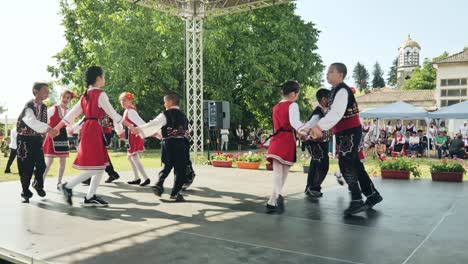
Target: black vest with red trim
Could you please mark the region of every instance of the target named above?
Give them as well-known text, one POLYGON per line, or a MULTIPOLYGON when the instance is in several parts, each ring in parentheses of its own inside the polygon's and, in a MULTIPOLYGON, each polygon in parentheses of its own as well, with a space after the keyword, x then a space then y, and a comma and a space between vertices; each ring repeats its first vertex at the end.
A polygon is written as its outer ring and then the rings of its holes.
POLYGON ((164 139, 171 138, 181 138, 185 137, 188 129, 188 120, 185 114, 179 109, 174 108, 164 111, 164 114, 166 118, 166 125, 161 128, 161 134, 164 139))
POLYGON ((353 128, 361 126, 359 116, 359 112, 358 105, 351 88, 342 82, 335 87, 331 90, 331 94, 329 102, 330 106, 332 106, 336 95, 341 89, 345 89, 348 94, 348 100, 346 109, 342 118, 332 129, 333 133, 337 133, 353 128))
MULTIPOLYGON (((314 142, 327 142, 331 140, 332 138, 332 132, 329 130, 325 130, 327 131, 323 131, 323 135, 321 138, 313 139, 311 140, 314 142)), ((318 115, 320 120, 321 119, 325 116, 325 114, 323 110, 322 107, 318 106, 317 106, 310 116, 309 119, 310 120, 314 115, 318 115)))
POLYGON ((39 133, 34 130, 28 126, 26 124, 23 120, 24 115, 25 117, 26 111, 27 109, 31 109, 38 120, 42 122, 47 124, 47 108, 44 104, 40 104, 39 109, 36 108, 33 100, 30 100, 24 107, 17 121, 17 131, 18 135, 27 136, 41 136, 43 135, 39 133))

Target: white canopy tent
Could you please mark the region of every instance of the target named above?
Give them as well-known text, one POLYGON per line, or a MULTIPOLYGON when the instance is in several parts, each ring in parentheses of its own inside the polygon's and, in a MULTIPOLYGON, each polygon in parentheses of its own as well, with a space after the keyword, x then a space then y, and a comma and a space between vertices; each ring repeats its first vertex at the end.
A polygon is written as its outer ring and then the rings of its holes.
POLYGON ((466 101, 446 107, 440 109, 440 110, 433 112, 429 114, 429 117, 433 119, 468 119, 468 101, 466 101))
POLYGON ((410 104, 401 101, 386 105, 373 109, 368 110, 360 114, 360 117, 364 118, 373 119, 424 119, 428 117, 428 113, 424 110, 418 108, 410 104))

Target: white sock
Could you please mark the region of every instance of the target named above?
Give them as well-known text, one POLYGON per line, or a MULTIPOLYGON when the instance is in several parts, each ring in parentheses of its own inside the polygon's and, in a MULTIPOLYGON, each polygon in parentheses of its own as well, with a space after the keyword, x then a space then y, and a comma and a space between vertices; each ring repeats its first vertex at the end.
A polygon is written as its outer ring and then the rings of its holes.
POLYGON ((138 171, 135 163, 132 156, 131 155, 127 156, 127 157, 131 165, 134 176, 134 181, 138 180, 139 178, 138 171))
POLYGON ((272 194, 268 202, 268 204, 275 206, 277 205, 277 199, 281 191, 282 186, 283 182, 283 167, 281 163, 276 160, 273 160, 273 189, 272 194))
POLYGON ((134 154, 136 155, 131 156, 133 161, 133 163, 136 167, 139 172, 142 176, 144 182, 147 178, 148 179, 147 173, 146 173, 139 157, 139 154, 134 154))
POLYGON ((60 158, 60 164, 58 172, 58 182, 59 184, 63 181, 62 180, 64 173, 65 169, 66 161, 67 158, 60 158))
POLYGON ((65 186, 67 188, 71 189, 75 187, 75 186, 97 174, 98 173, 104 171, 102 170, 85 170, 87 171, 83 171, 78 175, 68 182, 65 186))
POLYGON ((91 181, 86 198, 89 199, 95 195, 99 184, 101 181, 104 171, 105 170, 99 170, 96 175, 92 176, 91 181))

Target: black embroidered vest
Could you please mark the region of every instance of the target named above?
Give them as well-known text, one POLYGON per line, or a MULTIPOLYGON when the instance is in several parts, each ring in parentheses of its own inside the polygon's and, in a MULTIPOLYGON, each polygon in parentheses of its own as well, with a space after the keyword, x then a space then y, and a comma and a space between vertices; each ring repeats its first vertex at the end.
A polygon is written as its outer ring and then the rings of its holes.
POLYGON ((170 109, 163 112, 165 116, 167 121, 166 125, 161 128, 162 137, 165 139, 168 138, 181 138, 186 137, 186 133, 188 130, 188 120, 185 114, 179 109, 170 109))
POLYGON ((23 120, 24 115, 25 117, 26 111, 27 109, 31 109, 38 120, 44 123, 47 123, 47 107, 43 104, 40 105, 39 110, 35 107, 34 101, 30 100, 24 107, 17 121, 17 127, 18 135, 27 136, 41 136, 43 135, 39 133, 34 130, 28 126, 26 124, 23 120))

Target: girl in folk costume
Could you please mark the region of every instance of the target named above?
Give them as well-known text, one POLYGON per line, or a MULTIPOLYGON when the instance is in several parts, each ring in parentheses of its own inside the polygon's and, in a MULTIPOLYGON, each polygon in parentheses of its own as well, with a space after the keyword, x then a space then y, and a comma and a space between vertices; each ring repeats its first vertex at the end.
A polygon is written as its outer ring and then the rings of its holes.
POLYGON ((290 168, 296 160, 295 130, 298 131, 303 127, 303 123, 300 121, 299 108, 297 103, 295 103, 298 97, 300 89, 300 85, 294 81, 288 81, 281 86, 283 99, 273 107, 273 120, 274 132, 268 147, 268 152, 266 156, 268 161, 273 164, 273 191, 271 196, 267 203, 266 208, 268 213, 277 212, 282 212, 284 208, 284 199, 281 193, 290 168))
POLYGON ((33 173, 35 174, 35 178, 33 186, 39 196, 43 197, 47 194, 44 190, 44 181, 43 177, 45 168, 44 154, 42 148, 44 133, 49 133, 53 136, 55 131, 50 128, 47 123, 47 108, 42 102, 47 99, 49 92, 49 86, 45 83, 34 83, 32 90, 35 98, 27 103, 23 109, 17 121, 17 162, 22 188, 21 197, 24 199, 23 202, 28 203, 33 194, 29 189, 30 183, 33 173))
POLYGON ((400 131, 397 131, 393 140, 392 141, 390 148, 391 148, 391 153, 392 157, 400 156, 404 156, 405 154, 405 145, 406 141, 405 138, 400 131))
MULTIPOLYGON (((70 147, 69 146, 67 129, 62 127, 58 136, 54 138, 50 137, 50 135, 47 135, 43 146, 44 156, 47 158, 46 163, 46 167, 43 178, 45 179, 52 165, 54 158, 60 158, 60 164, 58 174, 58 182, 57 186, 61 183, 65 168, 66 161, 67 157, 68 159, 70 147)), ((62 119, 66 114, 68 110, 68 105, 75 96, 75 94, 68 90, 62 92, 60 97, 61 101, 59 105, 56 105, 48 109, 48 123, 50 127, 55 127, 62 119)))
POLYGON ((311 132, 312 138, 319 138, 323 136, 323 131, 332 129, 336 137, 339 155, 339 167, 348 185, 351 195, 351 201, 349 206, 344 212, 345 215, 352 215, 366 210, 381 202, 383 199, 373 184, 363 165, 360 160, 359 149, 362 133, 362 129, 359 117, 359 109, 355 98, 350 87, 343 82, 347 74, 347 69, 345 65, 341 63, 334 63, 330 65, 327 74, 327 80, 332 86, 329 108, 328 114, 323 118, 312 128, 311 132), (363 192, 367 199, 364 203, 362 199, 363 192))
MULTIPOLYGON (((138 155, 144 151, 144 139, 137 135, 133 134, 127 129, 125 133, 126 139, 128 144, 127 147, 127 151, 128 159, 132 167, 134 175, 134 180, 126 182, 129 184, 134 185, 138 184, 141 186, 145 186, 150 184, 150 180, 147 175, 138 155), (139 172, 141 175, 142 179, 139 178, 139 172)), ((119 100, 122 106, 125 110, 123 117, 125 121, 131 124, 135 127, 145 124, 145 121, 141 119, 137 112, 133 102, 134 95, 128 92, 124 92, 119 96, 119 100)))
POLYGON ((115 127, 117 132, 122 132, 121 124, 127 126, 131 125, 122 118, 114 109, 110 103, 107 94, 100 89, 105 85, 105 79, 103 69, 97 66, 92 66, 86 72, 86 83, 88 87, 79 101, 66 115, 62 120, 54 129, 57 131, 66 125, 70 125, 82 112, 84 115, 84 122, 81 129, 81 141, 79 145, 77 156, 72 167, 84 171, 67 183, 61 184, 60 188, 63 193, 66 202, 72 206, 72 190, 75 186, 91 177, 91 183, 84 201, 83 206, 87 207, 108 206, 108 203, 101 198, 95 195, 98 186, 101 180, 104 170, 109 163, 107 150, 105 146, 103 133, 100 121, 106 112, 114 121, 115 127))

